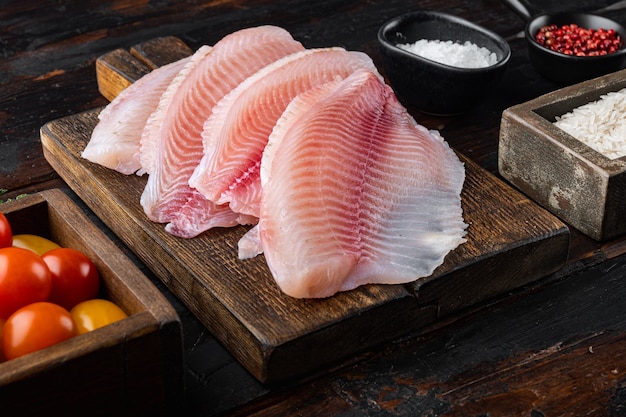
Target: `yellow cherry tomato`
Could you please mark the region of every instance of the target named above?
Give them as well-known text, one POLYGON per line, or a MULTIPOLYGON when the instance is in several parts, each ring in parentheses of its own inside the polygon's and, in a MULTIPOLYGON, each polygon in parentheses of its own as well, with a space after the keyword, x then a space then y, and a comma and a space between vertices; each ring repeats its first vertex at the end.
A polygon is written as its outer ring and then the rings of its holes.
POLYGON ((43 237, 31 234, 19 234, 13 236, 12 246, 28 249, 40 255, 41 255, 48 251, 53 249, 60 248, 60 245, 50 240, 43 237))
POLYGON ((91 299, 78 304, 71 309, 70 313, 77 327, 78 334, 82 334, 96 329, 128 317, 126 313, 117 305, 110 301, 102 299, 91 299))

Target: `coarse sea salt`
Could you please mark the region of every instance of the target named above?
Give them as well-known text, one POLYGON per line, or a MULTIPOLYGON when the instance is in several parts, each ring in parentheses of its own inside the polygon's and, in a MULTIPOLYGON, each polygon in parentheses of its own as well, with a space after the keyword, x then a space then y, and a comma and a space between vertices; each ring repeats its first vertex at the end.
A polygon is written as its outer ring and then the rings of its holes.
POLYGON ((411 44, 397 44, 397 47, 433 61, 451 66, 462 68, 482 68, 497 64, 497 57, 495 53, 484 47, 481 47, 473 43, 468 41, 461 43, 451 41, 433 40, 423 39, 411 44))
POLYGON ((610 159, 615 159, 626 155, 626 88, 615 92, 610 92, 601 96, 599 100, 582 105, 563 115, 556 117, 555 125, 581 142, 610 159))

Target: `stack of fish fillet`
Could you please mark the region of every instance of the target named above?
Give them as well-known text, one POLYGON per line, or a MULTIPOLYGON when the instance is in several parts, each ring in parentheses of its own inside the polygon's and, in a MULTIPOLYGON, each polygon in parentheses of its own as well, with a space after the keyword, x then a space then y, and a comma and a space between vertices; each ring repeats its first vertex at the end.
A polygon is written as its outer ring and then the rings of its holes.
POLYGON ((263 254, 274 279, 284 293, 297 298, 326 297, 367 284, 404 284, 432 274, 449 252, 465 241, 466 225, 463 218, 460 195, 466 174, 462 163, 438 132, 420 126, 402 105, 366 54, 337 47, 307 49, 281 27, 263 26, 234 31, 212 46, 202 46, 191 56, 152 71, 124 90, 102 112, 82 157, 127 175, 135 173, 149 177, 139 203, 151 221, 166 224, 165 231, 182 238, 193 238, 214 228, 253 225, 239 240, 239 256, 242 260, 263 254))

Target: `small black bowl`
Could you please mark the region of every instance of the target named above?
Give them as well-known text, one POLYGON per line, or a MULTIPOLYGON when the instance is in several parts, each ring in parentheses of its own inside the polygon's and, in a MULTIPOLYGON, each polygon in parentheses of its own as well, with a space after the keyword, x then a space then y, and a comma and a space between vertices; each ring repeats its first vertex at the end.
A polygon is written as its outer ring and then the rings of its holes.
POLYGON ((378 36, 384 72, 399 99, 408 107, 412 107, 425 113, 439 115, 453 115, 465 112, 481 101, 501 78, 511 54, 509 45, 502 37, 486 29, 461 18, 441 12, 421 10, 398 16, 385 23, 378 32, 378 36), (468 41, 480 47, 484 47, 496 54, 497 63, 488 67, 480 68, 461 68, 440 63, 424 58, 400 48, 398 44, 412 44, 421 39, 447 41, 462 43, 468 41))
POLYGON ((626 30, 623 26, 612 20, 601 16, 587 13, 558 13, 556 14, 543 14, 535 16, 526 24, 525 31, 530 59, 537 72, 545 78, 558 84, 565 85, 570 85, 620 70, 626 65, 626 49, 623 48, 616 52, 601 56, 575 56, 559 53, 541 45, 535 40, 535 36, 541 27, 551 24, 559 26, 567 24, 576 24, 580 27, 591 29, 613 29, 626 41, 626 30))

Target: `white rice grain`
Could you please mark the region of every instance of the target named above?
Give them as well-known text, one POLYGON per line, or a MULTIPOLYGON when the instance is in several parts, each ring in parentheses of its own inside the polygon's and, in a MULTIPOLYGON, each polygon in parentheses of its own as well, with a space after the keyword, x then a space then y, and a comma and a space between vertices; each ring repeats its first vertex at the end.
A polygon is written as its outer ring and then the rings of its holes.
POLYGON ((626 155, 626 88, 615 92, 610 92, 601 96, 599 100, 582 105, 563 115, 556 117, 555 125, 581 142, 610 159, 615 159, 626 155))

